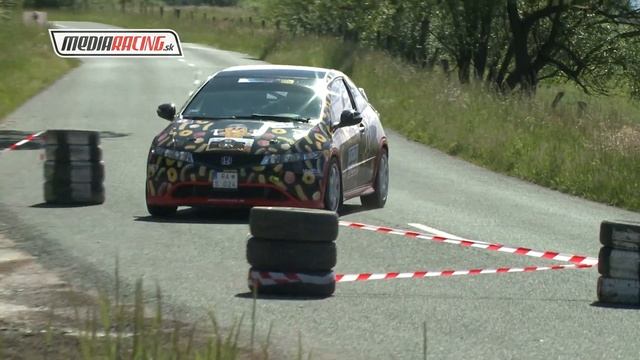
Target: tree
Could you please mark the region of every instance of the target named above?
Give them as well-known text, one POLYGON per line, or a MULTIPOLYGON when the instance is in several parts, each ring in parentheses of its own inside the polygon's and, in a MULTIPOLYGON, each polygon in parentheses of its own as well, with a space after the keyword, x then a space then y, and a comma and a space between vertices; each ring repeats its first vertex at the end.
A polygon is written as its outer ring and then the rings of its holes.
POLYGON ((640 29, 640 12, 627 0, 365 0, 278 0, 273 4, 274 16, 279 19, 293 32, 308 32, 341 36, 346 40, 359 42, 364 45, 383 49, 423 66, 431 66, 439 60, 449 60, 455 63, 459 81, 465 83, 473 79, 483 82, 503 92, 518 90, 532 94, 542 79, 563 78, 578 84, 585 92, 606 92, 614 79, 626 75, 628 84, 640 95, 640 80, 636 77, 632 79, 631 74, 640 74, 640 67, 630 55, 638 53, 640 29))

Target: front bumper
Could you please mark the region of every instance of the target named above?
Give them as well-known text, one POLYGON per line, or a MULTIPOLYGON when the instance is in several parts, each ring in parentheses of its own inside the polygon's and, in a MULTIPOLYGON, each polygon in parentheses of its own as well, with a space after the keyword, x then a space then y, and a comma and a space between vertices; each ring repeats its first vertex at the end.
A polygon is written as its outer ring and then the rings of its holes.
POLYGON ((268 165, 251 164, 239 167, 223 167, 199 162, 189 163, 173 160, 150 152, 147 168, 146 197, 147 204, 157 206, 205 206, 228 207, 277 206, 287 206, 313 208, 323 208, 324 202, 325 156, 316 159, 291 163, 268 165), (238 172, 238 190, 215 190, 212 185, 215 171, 234 170, 238 172))

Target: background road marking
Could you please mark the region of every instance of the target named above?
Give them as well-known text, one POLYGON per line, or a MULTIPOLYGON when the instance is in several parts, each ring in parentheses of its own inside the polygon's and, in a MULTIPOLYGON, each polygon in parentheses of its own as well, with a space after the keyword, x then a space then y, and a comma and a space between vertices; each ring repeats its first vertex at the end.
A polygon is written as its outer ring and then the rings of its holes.
POLYGON ((371 231, 378 233, 403 236, 414 239, 416 238, 466 247, 471 247, 485 250, 509 253, 522 256, 527 256, 552 260, 557 260, 569 262, 579 265, 597 265, 598 259, 593 257, 562 253, 551 251, 537 251, 523 247, 512 247, 497 243, 484 243, 473 240, 465 239, 460 240, 448 238, 436 235, 430 235, 413 231, 410 231, 382 226, 377 226, 340 220, 338 225, 355 229, 371 231))
MULTIPOLYGON (((415 223, 408 223, 408 225, 421 230, 425 231, 434 235, 456 240, 465 240, 465 239, 456 235, 452 234, 446 232, 423 224, 415 223)), ((473 241, 477 243, 489 245, 489 243, 484 242, 475 240, 473 241)))

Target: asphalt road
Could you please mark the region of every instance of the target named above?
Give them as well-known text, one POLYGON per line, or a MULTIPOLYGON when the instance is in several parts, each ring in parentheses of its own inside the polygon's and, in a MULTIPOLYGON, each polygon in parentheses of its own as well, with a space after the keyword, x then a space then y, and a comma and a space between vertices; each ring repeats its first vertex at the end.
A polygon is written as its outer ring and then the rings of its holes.
MULTIPOLYGON (((102 130, 106 174, 107 202, 102 206, 53 208, 43 207, 41 151, 33 150, 14 151, 0 157, 0 229, 46 263, 68 269, 79 284, 90 285, 93 280, 108 285, 118 254, 121 274, 128 285, 141 276, 150 292, 158 281, 171 308, 192 319, 205 320, 205 313, 213 307, 219 319, 228 326, 241 314, 250 315, 252 300, 247 298, 245 240, 248 230, 246 212, 225 212, 202 215, 183 210, 173 222, 157 222, 148 217, 144 201, 145 159, 151 139, 167 123, 154 115, 157 104, 170 101, 182 103, 196 80, 230 65, 258 63, 244 55, 185 44, 185 59, 90 59, 0 122, 0 141, 17 138, 12 130, 25 134, 42 129, 63 128, 102 130)), ((306 349, 313 349, 313 358, 366 359, 388 358, 413 359, 422 357, 422 326, 426 320, 429 359, 590 359, 639 358, 640 310, 596 306, 596 269, 338 284, 335 296, 322 300, 258 300, 258 335, 264 337, 270 322, 274 324, 273 345, 281 352, 295 355, 299 333, 306 349)), ((640 214, 588 202, 493 173, 415 143, 389 131, 391 173, 390 198, 384 210, 361 211, 358 201, 349 202, 344 220, 411 229, 407 223, 419 223, 472 239, 538 249, 597 256, 599 223, 604 219, 640 220, 640 214)), ((338 242, 339 256, 337 273, 483 268, 550 264, 550 261, 341 228, 338 242)), ((69 27, 95 27, 87 24, 60 23, 69 27)))

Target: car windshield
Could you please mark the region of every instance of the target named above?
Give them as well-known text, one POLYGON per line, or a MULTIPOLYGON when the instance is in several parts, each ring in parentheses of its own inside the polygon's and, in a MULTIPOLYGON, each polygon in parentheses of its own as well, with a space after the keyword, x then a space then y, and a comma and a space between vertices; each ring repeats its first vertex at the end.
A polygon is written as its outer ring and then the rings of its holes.
POLYGON ((315 119, 320 117, 323 95, 324 84, 320 79, 296 78, 256 78, 222 76, 212 78, 197 94, 186 107, 182 114, 186 118, 211 118, 242 117, 260 119, 266 119, 288 121, 288 119, 315 119))

